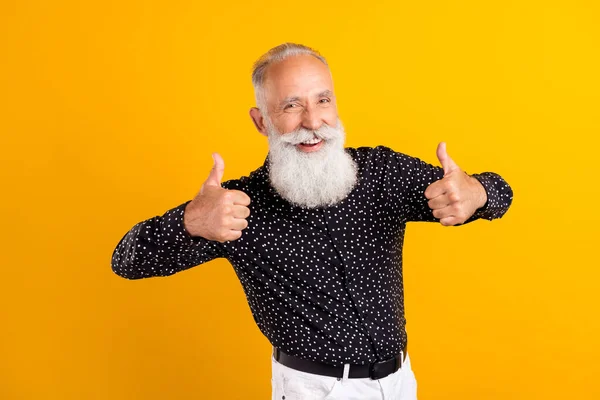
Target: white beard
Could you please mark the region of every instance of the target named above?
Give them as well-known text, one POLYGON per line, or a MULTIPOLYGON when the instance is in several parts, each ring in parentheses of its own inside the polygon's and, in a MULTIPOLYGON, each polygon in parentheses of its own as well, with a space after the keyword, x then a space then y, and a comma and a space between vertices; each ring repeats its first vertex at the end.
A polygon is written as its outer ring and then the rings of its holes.
POLYGON ((313 131, 302 128, 286 134, 280 134, 274 127, 269 118, 265 118, 268 132, 269 148, 269 177, 271 184, 281 197, 298 206, 306 208, 312 208, 330 206, 340 202, 348 195, 357 183, 357 167, 355 162, 349 154, 344 150, 345 132, 341 122, 338 117, 336 128, 324 124, 318 129, 313 131), (295 145, 314 138, 315 137, 323 139, 323 143, 318 151, 307 153, 297 149, 295 145))

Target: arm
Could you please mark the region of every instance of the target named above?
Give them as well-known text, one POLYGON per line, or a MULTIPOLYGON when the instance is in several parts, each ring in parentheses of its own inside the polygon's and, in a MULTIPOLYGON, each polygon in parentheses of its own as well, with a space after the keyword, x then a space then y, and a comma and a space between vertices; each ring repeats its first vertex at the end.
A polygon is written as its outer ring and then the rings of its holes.
POLYGON ((447 155, 444 147, 442 151, 438 150, 438 156, 444 168, 424 162, 417 158, 394 152, 390 149, 383 148, 386 161, 386 168, 389 177, 387 186, 391 188, 392 201, 400 204, 400 211, 405 221, 418 221, 441 222, 445 225, 454 225, 468 223, 480 218, 491 220, 502 217, 511 205, 513 194, 511 187, 500 175, 490 172, 468 175, 457 167, 447 155), (458 198, 458 203, 451 205, 463 211, 463 218, 459 220, 452 218, 445 220, 441 209, 458 198))
POLYGON ((111 263, 113 272, 122 277, 129 279, 138 279, 157 276, 167 276, 219 257, 224 257, 223 247, 218 242, 208 240, 198 236, 191 236, 184 227, 183 220, 185 208, 191 200, 168 211, 163 216, 157 216, 138 223, 131 228, 120 241, 113 252, 111 263))
POLYGON ((137 279, 156 276, 167 276, 225 255, 223 242, 235 240, 241 236, 241 231, 246 228, 249 211, 250 198, 242 191, 225 189, 220 186, 224 168, 224 162, 218 153, 213 153, 214 166, 195 198, 168 211, 162 216, 157 216, 137 224, 121 239, 112 255, 112 269, 117 275, 130 279, 137 279))

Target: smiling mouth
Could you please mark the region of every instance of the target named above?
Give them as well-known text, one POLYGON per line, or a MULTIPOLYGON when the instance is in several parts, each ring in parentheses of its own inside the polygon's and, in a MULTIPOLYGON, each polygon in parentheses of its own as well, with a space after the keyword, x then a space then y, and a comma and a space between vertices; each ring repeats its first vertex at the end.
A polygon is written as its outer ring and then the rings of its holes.
POLYGON ((314 138, 304 142, 298 144, 305 146, 314 146, 321 142, 323 140, 319 138, 314 138))
POLYGON ((319 150, 323 145, 324 144, 324 140, 319 138, 316 138, 300 143, 296 145, 297 149, 301 151, 306 153, 315 152, 319 150))

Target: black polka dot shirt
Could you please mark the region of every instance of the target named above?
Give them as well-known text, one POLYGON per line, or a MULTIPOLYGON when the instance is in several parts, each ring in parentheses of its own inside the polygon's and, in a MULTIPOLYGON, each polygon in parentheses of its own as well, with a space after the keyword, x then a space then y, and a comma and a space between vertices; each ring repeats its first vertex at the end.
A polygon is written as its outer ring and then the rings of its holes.
MULTIPOLYGON (((295 206, 280 197, 268 182, 268 161, 247 176, 222 183, 222 187, 244 191, 251 199, 248 225, 240 239, 223 243, 190 236, 183 227, 183 213, 188 201, 160 215, 138 223, 121 239, 112 255, 112 268, 115 273, 127 279, 167 276, 220 257, 229 260, 241 283, 254 318, 259 328, 272 344, 291 355, 332 364, 355 363, 360 364, 389 358, 399 353, 406 341, 402 264, 402 249, 406 223, 410 221, 435 221, 423 192, 429 185, 443 177, 443 169, 382 146, 345 149, 358 164, 358 183, 346 199, 334 206, 309 209, 295 206)), ((487 172, 471 175, 482 183, 489 199, 466 223, 481 218, 491 220, 503 216, 512 202, 512 189, 498 174, 487 172)))

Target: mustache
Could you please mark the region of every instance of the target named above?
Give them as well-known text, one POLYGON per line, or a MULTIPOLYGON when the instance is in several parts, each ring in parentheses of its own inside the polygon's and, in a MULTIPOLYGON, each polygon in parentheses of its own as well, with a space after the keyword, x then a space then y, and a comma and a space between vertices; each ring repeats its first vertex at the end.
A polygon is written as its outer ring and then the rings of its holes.
POLYGON ((324 123, 322 126, 315 130, 312 130, 304 128, 298 128, 297 130, 281 135, 279 139, 283 142, 293 145, 296 145, 305 142, 314 138, 325 140, 333 139, 340 136, 340 131, 335 127, 330 126, 324 123))

